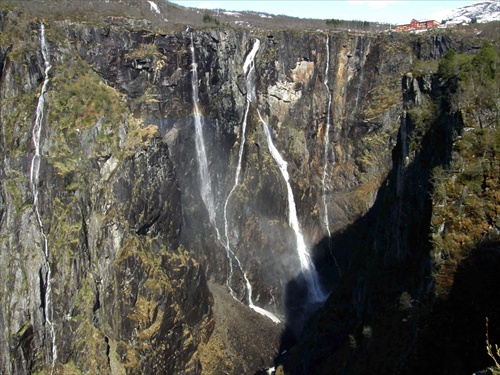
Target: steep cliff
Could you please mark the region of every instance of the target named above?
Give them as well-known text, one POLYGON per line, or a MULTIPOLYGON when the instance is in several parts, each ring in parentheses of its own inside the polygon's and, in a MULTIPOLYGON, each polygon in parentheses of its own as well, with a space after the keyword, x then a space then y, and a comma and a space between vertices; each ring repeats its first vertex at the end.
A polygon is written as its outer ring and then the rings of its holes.
MULTIPOLYGON (((500 308, 497 297, 500 241, 498 184, 500 180, 499 158, 498 69, 499 49, 486 42, 476 55, 458 54, 451 48, 438 62, 431 61, 414 63, 413 73, 407 73, 402 77, 403 111, 396 145, 393 150, 392 167, 378 192, 375 202, 369 211, 331 239, 335 249, 348 248, 356 253, 349 271, 323 307, 310 321, 298 343, 281 359, 285 373, 302 374, 370 374, 374 373, 417 374, 425 373, 468 374, 495 364, 484 347, 486 318, 498 321, 500 308)), ((489 326, 489 340, 498 341, 499 327, 489 326)))
POLYGON ((86 373, 156 373, 158 368, 171 373, 182 371, 200 372, 197 344, 209 336, 212 317, 204 269, 187 252, 179 240, 182 222, 179 185, 168 148, 156 126, 145 126, 142 119, 133 117, 123 96, 109 85, 79 56, 60 30, 29 23, 3 13, 3 37, 12 39, 2 46, 2 190, 1 253, 4 270, 2 274, 2 330, 1 369, 6 373, 50 372, 50 368, 62 373, 71 372, 73 368, 86 373), (42 124, 39 134, 31 131, 33 122, 42 124), (46 92, 41 91, 41 82, 48 85, 46 92), (33 179, 34 168, 38 168, 38 179, 33 179), (41 51, 45 39, 47 47, 46 54, 41 51), (38 154, 40 163, 35 166, 38 154))
MULTIPOLYGON (((251 373, 270 365, 280 346, 293 354, 278 359, 286 372, 366 371, 376 350, 383 350, 389 363, 379 371, 402 371, 411 361, 409 351, 425 347, 417 333, 433 316, 419 311, 434 308, 434 295, 449 294, 455 275, 474 247, 440 229, 443 213, 458 205, 436 195, 456 178, 447 172, 458 158, 455 146, 464 129, 489 129, 483 138, 497 137, 498 95, 478 109, 449 97, 457 71, 429 74, 448 50, 472 54, 482 47, 482 38, 471 34, 435 33, 420 35, 220 28, 192 29, 168 23, 144 1, 145 9, 132 7, 128 17, 111 16, 95 20, 69 13, 37 18, 12 6, 1 11, 0 68, 2 152, 0 192, 0 253, 2 265, 0 369, 6 373, 58 372, 63 373, 251 373), (306 323, 323 301, 311 305, 311 279, 319 281, 327 303, 306 323), (395 342, 383 341, 404 340, 401 351, 392 352, 395 342), (461 254, 458 263, 446 262, 452 254, 461 254), (442 237, 446 243, 445 250, 435 245, 442 237), (401 324, 412 327, 400 334, 401 324), (463 250, 450 251, 450 243, 463 250)), ((488 221, 487 238, 493 238, 498 217, 497 168, 498 151, 494 142, 474 178, 485 178, 480 198, 489 211, 470 226, 476 228, 488 221)))

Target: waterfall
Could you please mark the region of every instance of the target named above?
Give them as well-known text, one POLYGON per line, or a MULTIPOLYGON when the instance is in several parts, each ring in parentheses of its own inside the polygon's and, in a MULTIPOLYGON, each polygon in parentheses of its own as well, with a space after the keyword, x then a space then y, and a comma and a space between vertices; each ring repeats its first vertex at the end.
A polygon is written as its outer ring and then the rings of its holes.
POLYGON ((254 77, 255 69, 254 58, 260 47, 260 40, 256 39, 252 49, 247 56, 243 66, 243 71, 246 75, 247 97, 247 104, 243 120, 237 166, 235 176, 234 184, 228 196, 224 205, 224 218, 225 240, 225 245, 230 261, 230 274, 228 278, 228 284, 231 294, 235 297, 234 293, 229 285, 229 281, 232 276, 232 261, 229 253, 234 258, 243 275, 247 292, 248 303, 249 307, 260 314, 269 318, 276 323, 280 323, 280 320, 273 314, 266 310, 254 305, 252 298, 252 286, 246 274, 243 269, 241 262, 231 248, 229 237, 229 226, 227 218, 227 209, 230 199, 240 182, 241 167, 246 138, 246 132, 247 120, 250 107, 250 103, 256 102, 256 94, 254 77))
POLYGON ((52 346, 52 371, 53 371, 57 355, 56 337, 53 322, 52 290, 51 289, 51 270, 49 260, 49 250, 47 238, 43 225, 38 205, 39 189, 38 191, 41 154, 41 133, 44 115, 45 103, 45 95, 49 81, 49 72, 51 68, 44 24, 42 23, 40 27, 40 40, 41 50, 44 62, 44 79, 37 105, 36 112, 35 121, 32 132, 32 137, 35 149, 35 153, 32 160, 30 174, 30 181, 32 189, 33 202, 35 213, 43 240, 43 246, 45 266, 47 270, 46 273, 44 303, 45 308, 44 313, 44 318, 48 328, 52 346))
POLYGON ((328 92, 328 101, 326 123, 326 128, 324 134, 324 163, 322 177, 322 197, 324 209, 323 218, 325 228, 329 237, 331 234, 329 224, 329 219, 326 198, 326 188, 325 183, 327 174, 328 158, 329 139, 330 121, 330 117, 332 97, 328 84, 329 83, 328 76, 330 61, 329 40, 329 36, 327 36, 326 46, 327 56, 327 61, 326 65, 325 74, 324 84, 328 92))
POLYGON ((327 297, 323 292, 320 285, 317 272, 308 252, 305 243, 303 236, 301 232, 296 211, 296 207, 293 194, 289 180, 289 175, 287 169, 287 163, 282 157, 279 152, 273 144, 271 132, 268 125, 263 119, 259 111, 258 112, 259 117, 263 125, 263 129, 266 136, 269 150, 272 156, 277 163, 287 187, 288 204, 289 212, 289 224, 295 233, 297 250, 302 272, 308 287, 309 299, 309 303, 322 303, 327 297))
POLYGON ((239 180, 241 172, 241 166, 243 155, 246 138, 246 133, 247 119, 250 106, 250 103, 255 101, 256 96, 255 91, 255 84, 250 75, 255 71, 254 58, 260 46, 260 40, 257 38, 251 51, 248 55, 243 66, 244 73, 247 74, 246 80, 247 88, 247 103, 242 126, 241 138, 236 171, 234 184, 226 200, 224 207, 224 217, 226 241, 229 244, 228 235, 227 206, 230 198, 239 184, 239 180), (248 70, 250 66, 250 72, 248 70))
POLYGON ((254 305, 252 298, 252 287, 246 274, 243 270, 242 265, 240 261, 236 256, 232 250, 230 250, 229 243, 227 243, 227 250, 231 252, 235 259, 239 267, 242 272, 246 287, 249 307, 258 313, 267 317, 276 323, 280 323, 280 319, 270 312, 264 309, 254 305))
POLYGON ((224 219, 225 241, 222 240, 220 233, 217 227, 214 197, 212 193, 208 169, 208 165, 205 148, 203 133, 203 127, 202 120, 198 104, 199 99, 198 94, 198 79, 193 37, 191 32, 192 72, 192 89, 193 107, 195 127, 195 142, 198 165, 198 170, 200 178, 200 185, 201 195, 209 214, 210 221, 214 225, 219 242, 224 246, 229 260, 229 275, 226 283, 233 298, 237 299, 236 295, 229 282, 232 277, 234 269, 232 259, 234 258, 243 275, 249 303, 249 307, 277 323, 281 321, 271 313, 253 304, 252 297, 252 287, 240 261, 230 247, 228 236, 227 207, 230 198, 239 183, 240 172, 245 140, 245 134, 250 102, 255 101, 255 86, 251 76, 255 69, 253 60, 260 46, 260 42, 257 38, 252 50, 247 57, 243 68, 245 75, 250 67, 250 70, 247 75, 247 105, 242 130, 242 136, 234 185, 227 198, 224 207, 224 219))
POLYGON ((198 84, 197 65, 195 57, 195 51, 194 47, 193 34, 190 32, 192 59, 192 89, 193 109, 195 128, 195 144, 197 159, 201 197, 208 211, 210 221, 215 229, 218 241, 223 245, 226 251, 230 269, 228 278, 227 285, 233 298, 237 299, 235 294, 229 283, 233 273, 233 266, 231 258, 231 251, 227 245, 222 239, 217 226, 216 217, 214 195, 213 197, 208 169, 208 165, 203 134, 203 127, 202 120, 198 104, 199 99, 198 92, 198 84))
POLYGON ((211 223, 215 226, 216 225, 215 216, 215 205, 208 170, 208 165, 204 142, 202 118, 200 112, 198 104, 199 100, 198 93, 198 84, 197 65, 195 57, 195 52, 192 32, 191 34, 192 69, 192 90, 193 108, 195 128, 195 144, 198 166, 200 189, 202 199, 207 209, 211 223))
MULTIPOLYGON (((322 189, 323 215, 323 220, 325 228, 327 232, 328 240, 328 245, 329 251, 334 261, 340 276, 342 275, 336 259, 333 254, 331 240, 331 233, 329 223, 329 218, 326 194, 326 183, 328 163, 329 141, 330 118, 332 99, 332 94, 329 88, 328 71, 329 73, 330 63, 329 37, 327 34, 326 47, 327 61, 326 66, 324 84, 328 92, 328 100, 326 122, 326 128, 324 134, 324 162, 322 176, 322 189)), ((333 161, 335 155, 333 149, 332 151, 333 161)))
POLYGON ((159 8, 157 4, 152 1, 148 0, 148 2, 150 5, 150 7, 151 11, 156 13, 159 14, 161 13, 159 8))
POLYGON ((224 207, 224 222, 226 242, 229 247, 229 242, 228 233, 229 231, 227 217, 227 209, 228 203, 232 195, 239 184, 239 180, 241 172, 241 166, 243 155, 246 138, 246 133, 247 119, 250 106, 250 103, 255 101, 255 86, 254 82, 251 78, 251 74, 255 71, 254 58, 260 46, 260 40, 256 39, 253 47, 246 59, 243 68, 244 73, 248 75, 246 80, 247 86, 247 104, 243 120, 238 160, 235 176, 234 184, 226 200, 224 207), (250 67, 250 71, 248 71, 249 65, 250 67))

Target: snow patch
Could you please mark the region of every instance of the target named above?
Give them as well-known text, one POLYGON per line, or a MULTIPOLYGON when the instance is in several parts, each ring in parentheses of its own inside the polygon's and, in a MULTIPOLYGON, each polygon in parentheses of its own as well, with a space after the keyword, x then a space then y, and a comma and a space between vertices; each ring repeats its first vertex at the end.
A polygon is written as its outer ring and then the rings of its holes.
POLYGON ((447 24, 457 24, 470 23, 474 18, 479 23, 485 23, 500 20, 500 2, 497 0, 489 0, 478 3, 457 8, 450 11, 444 18, 447 24))
POLYGON ((223 14, 231 16, 240 17, 241 13, 228 11, 224 11, 223 14))
POLYGON ((239 25, 247 27, 251 27, 251 24, 249 22, 243 21, 235 21, 234 23, 239 25))

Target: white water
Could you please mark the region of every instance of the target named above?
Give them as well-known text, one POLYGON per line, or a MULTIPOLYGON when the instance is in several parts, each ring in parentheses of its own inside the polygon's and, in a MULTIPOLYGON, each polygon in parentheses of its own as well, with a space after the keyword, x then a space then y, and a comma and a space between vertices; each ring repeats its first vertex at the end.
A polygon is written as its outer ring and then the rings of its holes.
POLYGON ((191 34, 192 70, 192 88, 193 108, 195 127, 195 145, 198 165, 198 169, 200 180, 200 190, 202 199, 207 209, 209 216, 209 218, 216 231, 218 241, 223 245, 226 250, 227 256, 229 260, 229 274, 227 282, 227 285, 233 298, 237 299, 236 295, 230 285, 229 282, 233 274, 233 266, 231 256, 231 251, 223 240, 217 227, 216 219, 215 204, 210 182, 208 169, 208 165, 205 148, 203 133, 203 127, 202 120, 198 104, 199 99, 198 94, 198 79, 194 45, 192 32, 191 34))
POLYGON ((252 298, 252 288, 248 278, 246 274, 243 270, 241 263, 234 253, 230 249, 228 243, 228 249, 234 257, 238 265, 238 266, 242 272, 246 287, 247 291, 248 301, 249 307, 258 313, 267 317, 273 321, 275 323, 280 323, 280 319, 275 316, 275 315, 268 311, 255 305, 254 304, 252 298))
POLYGON ((262 315, 267 317, 277 324, 281 321, 273 314, 266 310, 254 305, 252 298, 252 286, 246 274, 243 269, 241 262, 231 248, 229 237, 229 226, 227 218, 227 209, 230 199, 240 182, 241 167, 246 138, 246 131, 248 114, 251 103, 256 101, 255 83, 253 77, 255 70, 254 58, 260 46, 260 40, 256 39, 252 49, 247 56, 243 66, 243 70, 246 75, 247 97, 247 104, 243 121, 238 158, 238 162, 236 170, 234 184, 226 200, 224 207, 225 246, 230 260, 230 274, 228 278, 228 285, 231 293, 235 299, 236 297, 234 293, 229 285, 229 281, 232 276, 233 268, 230 253, 234 258, 243 275, 247 292, 248 304, 250 308, 262 315))
POLYGON ((240 144, 239 152, 234 184, 226 200, 224 208, 224 215, 226 239, 228 235, 227 216, 227 205, 230 198, 239 184, 239 180, 241 172, 241 166, 244 149, 246 138, 246 130, 248 114, 251 102, 255 102, 256 97, 255 90, 255 85, 250 74, 255 71, 254 58, 260 46, 260 40, 257 38, 251 51, 248 55, 243 66, 244 73, 247 74, 246 80, 247 88, 247 104, 242 126, 242 130, 240 144), (250 66, 250 72, 248 70, 250 66))
POLYGON ((33 196, 35 213, 43 240, 43 246, 45 265, 47 271, 45 284, 45 299, 44 303, 45 307, 45 320, 51 337, 52 351, 52 371, 53 371, 57 355, 56 336, 52 321, 53 317, 52 295, 51 284, 51 270, 49 260, 49 251, 47 237, 44 230, 38 205, 38 199, 39 193, 38 189, 41 155, 41 149, 40 142, 45 106, 45 95, 49 81, 49 72, 51 68, 49 57, 49 53, 45 33, 45 28, 43 22, 40 27, 40 38, 41 50, 44 62, 44 81, 41 90, 36 110, 35 123, 32 132, 32 137, 35 149, 35 154, 32 159, 30 175, 30 180, 33 196))
POLYGON ((156 13, 159 14, 161 13, 159 8, 157 4, 152 1, 148 0, 148 2, 150 5, 151 11, 156 13))
POLYGON ((216 225, 215 216, 215 207, 214 198, 212 193, 211 184, 208 171, 208 165, 205 148, 202 119, 198 104, 199 100, 198 93, 198 79, 194 45, 192 32, 191 35, 192 68, 192 94, 195 129, 195 143, 198 166, 200 188, 202 200, 203 200, 207 209, 211 223, 215 226, 216 225))
POLYGON ((211 223, 214 225, 219 242, 224 246, 229 260, 229 275, 226 283, 233 298, 238 299, 229 282, 233 275, 234 270, 232 258, 234 258, 243 275, 244 280, 250 307, 259 313, 268 317, 276 323, 281 321, 271 313, 253 304, 252 297, 252 288, 248 278, 242 267, 240 260, 236 257, 235 253, 231 250, 228 238, 227 207, 229 199, 239 183, 239 179, 241 171, 241 163, 245 139, 245 133, 250 101, 255 100, 255 88, 249 74, 254 70, 254 65, 253 60, 257 52, 261 42, 257 40, 252 50, 245 61, 244 72, 246 73, 250 65, 251 68, 247 76, 247 87, 252 86, 248 89, 247 98, 247 105, 242 132, 242 139, 239 153, 238 164, 235 179, 235 183, 224 205, 224 217, 225 241, 222 241, 217 225, 216 220, 215 204, 210 183, 203 133, 203 127, 202 120, 198 104, 199 99, 198 94, 198 79, 193 38, 192 32, 191 35, 192 71, 193 110, 194 114, 195 130, 195 142, 200 180, 200 185, 201 195, 207 209, 211 223))
MULTIPOLYGON (((331 233, 329 223, 329 218, 326 193, 326 183, 328 164, 329 140, 330 118, 332 99, 332 94, 329 88, 328 83, 329 83, 328 74, 330 66, 329 36, 327 35, 326 45, 327 57, 327 62, 325 72, 324 84, 328 92, 328 101, 326 123, 326 128, 324 134, 324 163, 322 177, 322 188, 323 214, 323 220, 325 228, 327 232, 328 240, 328 245, 329 251, 334 261, 340 276, 341 276, 341 272, 332 250, 331 239, 331 233)), ((332 149, 332 156, 335 157, 334 152, 332 149)))
POLYGON ((310 303, 322 303, 327 297, 323 292, 320 285, 317 272, 308 252, 305 243, 303 236, 301 232, 296 211, 296 207, 293 194, 289 180, 289 175, 287 169, 287 163, 281 156, 279 152, 273 144, 271 132, 268 125, 263 119, 259 111, 258 114, 263 126, 267 139, 269 151, 278 165, 286 184, 287 188, 289 215, 289 224, 296 236, 297 251, 301 267, 301 270, 307 283, 310 303))
POLYGON ((330 61, 329 36, 327 36, 326 46, 327 54, 327 62, 325 72, 325 77, 324 84, 328 92, 328 101, 326 123, 326 128, 324 134, 324 163, 322 177, 322 197, 324 209, 323 218, 325 228, 329 237, 331 236, 329 224, 329 218, 327 205, 326 198, 326 188, 325 183, 327 175, 328 159, 329 139, 330 121, 330 117, 332 97, 328 84, 329 83, 328 76, 330 61))

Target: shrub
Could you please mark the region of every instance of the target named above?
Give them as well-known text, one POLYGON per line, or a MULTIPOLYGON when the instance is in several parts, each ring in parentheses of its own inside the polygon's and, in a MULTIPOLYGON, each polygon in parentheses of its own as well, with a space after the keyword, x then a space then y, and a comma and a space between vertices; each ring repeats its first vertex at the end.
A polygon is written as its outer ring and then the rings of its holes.
POLYGON ((486 343, 487 351, 488 355, 492 358, 495 363, 497 369, 500 369, 500 365, 497 359, 497 356, 500 360, 500 349, 497 344, 495 347, 496 354, 493 350, 492 346, 489 341, 488 322, 489 322, 487 317, 486 320, 486 343))
POLYGON ((205 13, 203 17, 203 22, 206 23, 214 23, 216 25, 220 25, 220 21, 215 17, 211 16, 209 13, 205 13))

